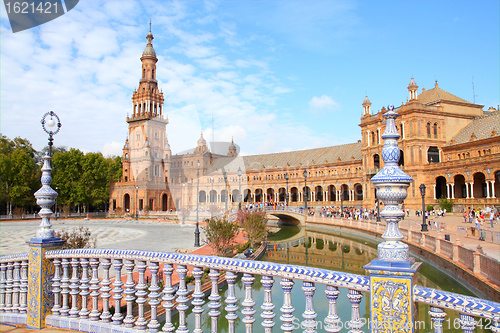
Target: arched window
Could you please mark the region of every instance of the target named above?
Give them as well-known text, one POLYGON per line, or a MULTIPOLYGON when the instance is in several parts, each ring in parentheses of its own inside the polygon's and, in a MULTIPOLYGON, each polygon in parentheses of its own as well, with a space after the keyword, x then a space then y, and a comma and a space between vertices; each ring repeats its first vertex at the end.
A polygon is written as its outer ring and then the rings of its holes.
POLYGON ((371 133, 372 139, 372 145, 375 145, 376 143, 375 134, 376 133, 372 131, 371 133))
POLYGON ((438 125, 439 124, 435 123, 434 122, 433 129, 434 138, 437 138, 438 136, 438 125))
POLYGON ((427 126, 427 137, 430 138, 431 136, 431 125, 428 121, 427 126))
POLYGON ((380 158, 378 154, 376 154, 373 156, 374 168, 376 169, 380 169, 380 158))
POLYGON ((429 148, 427 152, 428 162, 429 163, 439 163, 440 161, 440 155, 438 147, 432 146, 430 147, 429 148))

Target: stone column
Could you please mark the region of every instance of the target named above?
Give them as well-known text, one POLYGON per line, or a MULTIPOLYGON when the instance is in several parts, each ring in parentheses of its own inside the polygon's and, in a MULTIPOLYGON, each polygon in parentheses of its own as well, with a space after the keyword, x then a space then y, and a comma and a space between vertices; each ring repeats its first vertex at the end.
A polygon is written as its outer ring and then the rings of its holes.
POLYGON ((382 151, 382 156, 385 166, 371 179, 377 191, 377 198, 386 204, 380 214, 385 220, 387 224, 385 232, 382 237, 385 241, 378 245, 378 257, 363 267, 368 271, 370 280, 370 301, 371 327, 372 332, 414 332, 414 323, 415 310, 413 303, 413 287, 416 282, 417 272, 421 264, 415 262, 414 258, 409 257, 408 245, 401 241, 404 237, 399 229, 398 223, 405 214, 399 206, 407 196, 407 189, 413 180, 399 168, 397 164, 400 154, 397 142, 400 136, 395 125, 395 119, 399 116, 394 111, 394 107, 390 105, 387 112, 382 116, 386 119, 386 127, 383 135, 384 143, 382 151), (397 303, 406 305, 396 309, 390 306, 386 307, 381 299, 386 299, 389 305, 397 303), (397 316, 398 320, 387 320, 387 318, 397 316))
POLYGON ((486 187, 487 197, 485 198, 490 198, 489 182, 489 181, 484 182, 486 183, 486 187))
POLYGON ((451 198, 454 199, 455 199, 454 194, 454 183, 452 183, 450 184, 451 188, 451 198))
POLYGON ((470 185, 470 198, 474 199, 474 183, 469 183, 470 185))
POLYGON ((466 189, 466 198, 468 199, 470 198, 469 193, 469 183, 465 183, 466 189))
POLYGON ((433 185, 433 197, 435 201, 436 198, 436 185, 433 185))
POLYGON ((495 185, 494 187, 495 181, 494 180, 490 181, 491 183, 491 187, 492 193, 491 197, 494 198, 495 198, 495 185))
POLYGON ((42 207, 39 214, 42 218, 42 223, 36 233, 36 237, 27 242, 29 249, 28 290, 27 329, 41 329, 45 327, 45 318, 49 314, 54 302, 51 286, 47 281, 51 281, 54 273, 54 267, 51 261, 47 259, 45 255, 47 251, 56 250, 60 249, 65 242, 59 238, 54 237, 54 230, 51 229, 50 216, 53 214, 50 208, 54 204, 57 194, 50 186, 52 180, 51 175, 51 158, 47 152, 43 158, 42 174, 41 178, 42 186, 35 194, 37 200, 37 204, 42 207))

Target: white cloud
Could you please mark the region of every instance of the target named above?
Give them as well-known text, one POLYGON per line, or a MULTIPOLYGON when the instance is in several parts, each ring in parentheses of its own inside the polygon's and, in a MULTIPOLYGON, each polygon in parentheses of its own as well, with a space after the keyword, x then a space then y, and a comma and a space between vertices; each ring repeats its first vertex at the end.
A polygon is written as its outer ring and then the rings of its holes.
POLYGON ((120 142, 112 141, 114 142, 109 142, 105 143, 101 151, 104 157, 119 156, 123 155, 122 154, 122 150, 124 145, 124 142, 120 142))
POLYGON ((330 96, 324 95, 323 95, 319 97, 314 96, 309 102, 309 107, 310 111, 314 112, 333 111, 338 109, 339 108, 339 104, 333 100, 330 96))

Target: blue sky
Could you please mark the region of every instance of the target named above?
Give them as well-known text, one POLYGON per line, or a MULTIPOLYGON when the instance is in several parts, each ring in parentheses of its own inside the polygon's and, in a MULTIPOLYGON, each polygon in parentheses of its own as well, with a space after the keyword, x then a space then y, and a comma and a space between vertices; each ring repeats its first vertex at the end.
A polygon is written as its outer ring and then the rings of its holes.
POLYGON ((243 154, 269 153, 351 143, 360 139, 359 125, 364 96, 368 94, 374 112, 389 104, 399 105, 408 98, 407 86, 412 76, 421 88, 432 89, 436 79, 441 88, 468 101, 473 101, 472 81, 474 81, 475 102, 489 107, 499 105, 499 2, 492 0, 466 1, 211 1, 91 1, 81 0, 75 8, 59 18, 35 28, 13 34, 7 18, 5 6, 1 6, 1 102, 0 132, 10 138, 18 136, 29 139, 39 150, 47 140, 39 121, 45 112, 53 110, 60 116, 63 126, 55 138, 55 144, 78 148, 84 151, 100 151, 107 155, 120 155, 127 133, 126 115, 132 111, 131 94, 138 85, 141 72, 140 57, 145 46, 150 17, 158 61, 157 77, 165 98, 165 109, 170 121, 167 134, 174 153, 193 147, 202 130, 207 140, 228 141, 233 137, 243 154))

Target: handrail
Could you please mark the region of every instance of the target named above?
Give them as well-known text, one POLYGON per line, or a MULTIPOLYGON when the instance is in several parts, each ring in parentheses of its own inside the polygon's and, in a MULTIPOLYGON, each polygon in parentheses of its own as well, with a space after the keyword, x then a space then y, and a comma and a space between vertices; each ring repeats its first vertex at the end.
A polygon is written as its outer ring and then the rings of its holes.
POLYGON ((189 254, 158 252, 152 252, 132 250, 98 249, 74 249, 70 250, 60 250, 48 251, 45 257, 49 259, 76 258, 100 258, 133 260, 156 261, 165 263, 218 269, 240 273, 245 273, 276 276, 314 282, 363 291, 369 291, 369 279, 365 276, 310 267, 291 265, 284 265, 261 261, 253 261, 231 258, 189 254))

